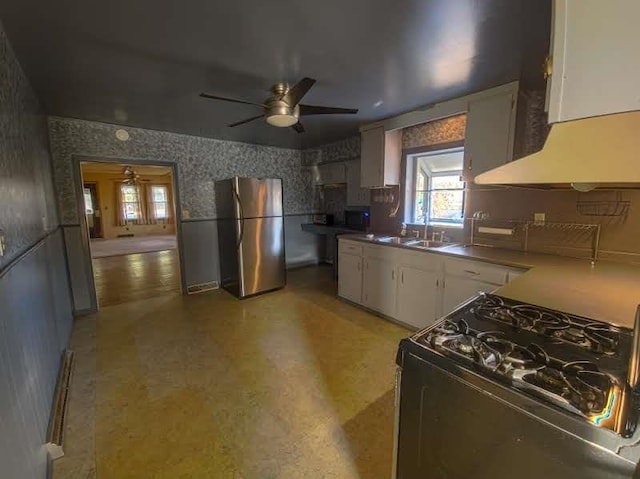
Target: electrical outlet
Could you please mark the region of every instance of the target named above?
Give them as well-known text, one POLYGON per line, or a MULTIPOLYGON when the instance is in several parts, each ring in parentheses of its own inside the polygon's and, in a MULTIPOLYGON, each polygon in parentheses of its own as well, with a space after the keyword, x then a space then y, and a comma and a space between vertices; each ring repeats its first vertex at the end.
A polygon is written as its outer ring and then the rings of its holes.
POLYGON ((5 255, 6 247, 5 237, 3 232, 1 230, 0 232, 0 257, 1 257, 5 255))
POLYGON ((534 213, 534 223, 540 225, 541 225, 545 224, 546 218, 546 214, 544 213, 534 213))

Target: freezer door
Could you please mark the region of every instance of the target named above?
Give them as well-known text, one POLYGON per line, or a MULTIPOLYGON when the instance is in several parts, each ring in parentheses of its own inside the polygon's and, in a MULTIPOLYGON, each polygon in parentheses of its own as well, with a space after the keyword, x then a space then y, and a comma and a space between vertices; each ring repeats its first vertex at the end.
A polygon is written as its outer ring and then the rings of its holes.
POLYGON ((274 216, 283 216, 283 206, 282 179, 270 179, 248 178, 235 177, 233 180, 236 203, 236 218, 254 218, 274 216))
POLYGON ((284 235, 283 217, 266 217, 264 218, 248 218, 238 222, 238 226, 241 230, 241 240, 239 246, 239 259, 240 281, 239 296, 244 297, 283 287, 286 281, 285 270, 284 235))

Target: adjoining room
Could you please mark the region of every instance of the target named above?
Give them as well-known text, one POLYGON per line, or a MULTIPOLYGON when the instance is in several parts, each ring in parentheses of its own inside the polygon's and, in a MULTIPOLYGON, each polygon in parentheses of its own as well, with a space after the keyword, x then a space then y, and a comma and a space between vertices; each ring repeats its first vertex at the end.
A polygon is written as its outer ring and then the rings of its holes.
POLYGON ((98 303, 101 307, 180 291, 180 278, 175 215, 173 175, 171 166, 143 165, 96 161, 81 163, 81 168, 85 217, 89 240, 98 303))

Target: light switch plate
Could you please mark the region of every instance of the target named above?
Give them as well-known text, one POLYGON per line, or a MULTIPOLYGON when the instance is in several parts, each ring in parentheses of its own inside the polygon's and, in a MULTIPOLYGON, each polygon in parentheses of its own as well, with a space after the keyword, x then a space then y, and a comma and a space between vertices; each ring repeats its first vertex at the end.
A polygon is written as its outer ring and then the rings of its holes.
POLYGON ((544 213, 534 213, 534 223, 540 225, 541 225, 545 224, 546 218, 546 214, 544 213))

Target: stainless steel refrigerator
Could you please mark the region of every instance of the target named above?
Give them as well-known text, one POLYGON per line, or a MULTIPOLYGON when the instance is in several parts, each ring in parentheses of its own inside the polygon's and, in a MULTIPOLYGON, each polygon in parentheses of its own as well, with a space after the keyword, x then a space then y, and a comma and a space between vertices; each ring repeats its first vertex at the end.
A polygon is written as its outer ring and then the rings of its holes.
POLYGON ((218 242, 220 257, 221 284, 224 289, 241 298, 281 288, 286 285, 282 180, 234 177, 228 180, 216 181, 215 186, 216 205, 218 220, 218 242))

